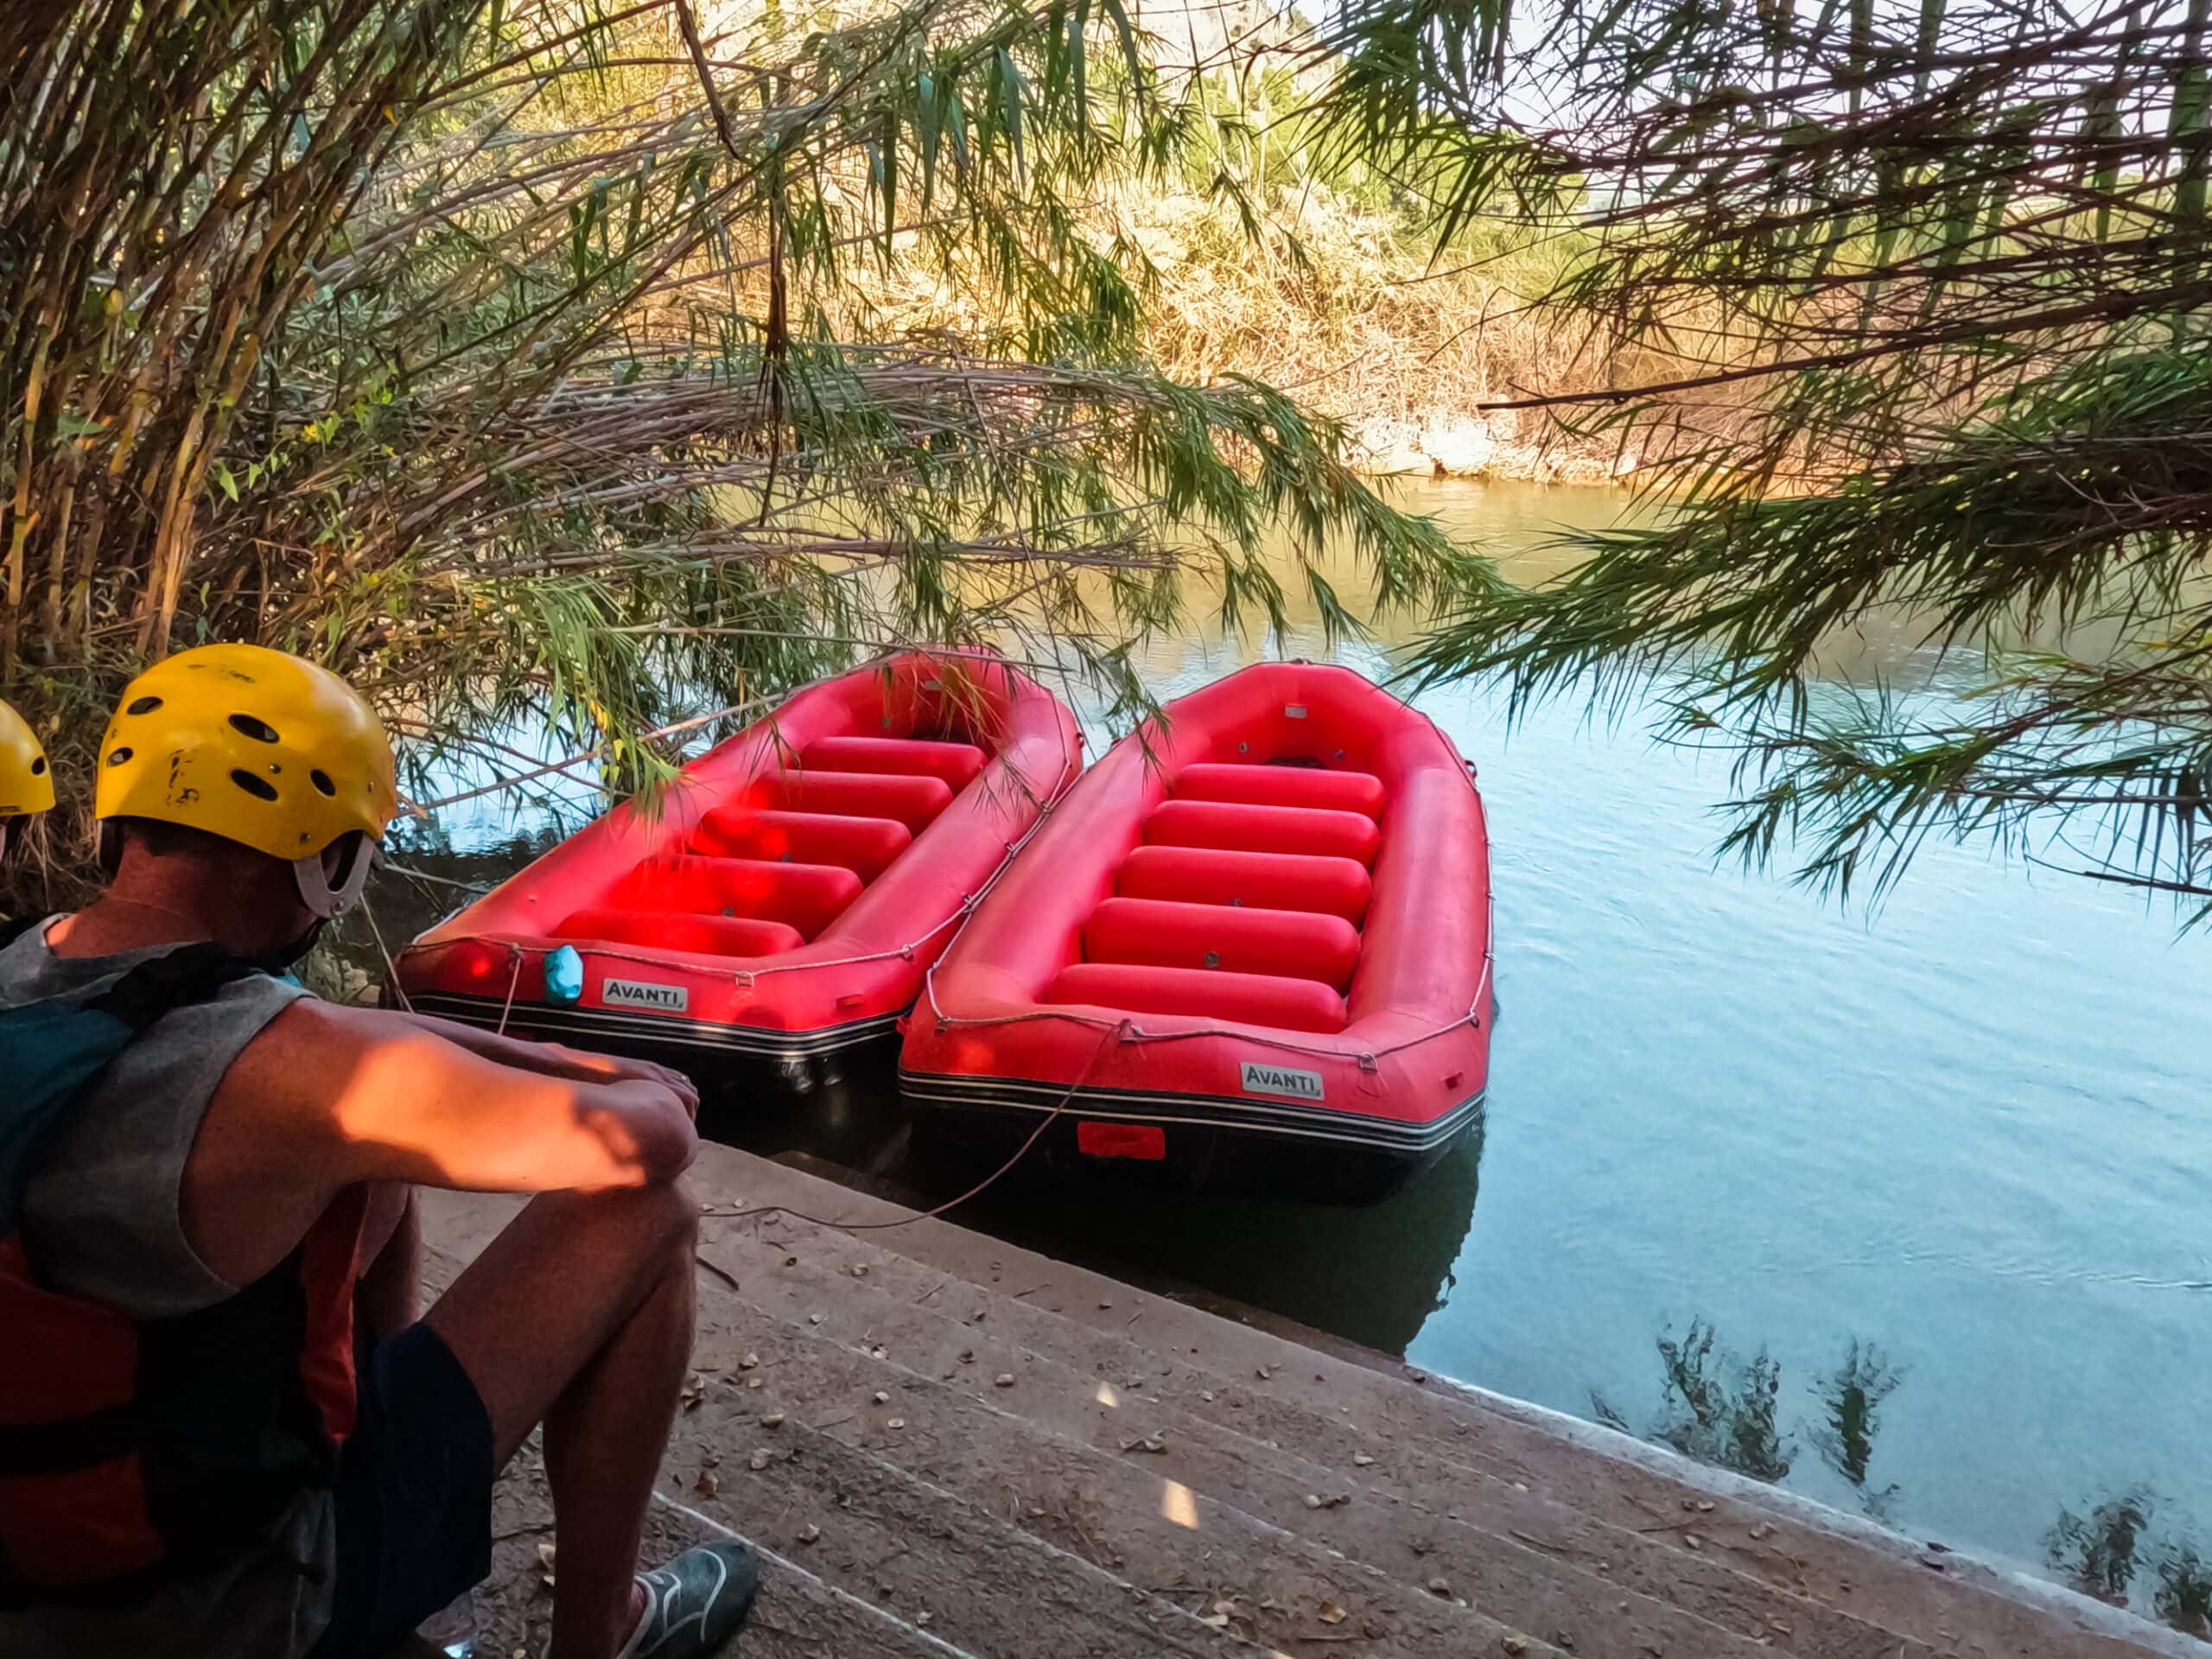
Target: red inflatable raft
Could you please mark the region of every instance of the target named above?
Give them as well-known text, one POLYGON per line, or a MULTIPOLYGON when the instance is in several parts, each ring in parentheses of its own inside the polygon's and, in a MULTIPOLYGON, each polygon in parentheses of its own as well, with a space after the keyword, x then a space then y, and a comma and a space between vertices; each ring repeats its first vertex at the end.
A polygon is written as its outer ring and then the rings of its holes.
POLYGON ((1480 1123, 1491 1005, 1488 850, 1483 809, 1467 764, 1430 721, 1348 669, 1263 664, 1177 700, 1096 765, 1052 814, 933 970, 901 1052, 901 1090, 931 1140, 1009 1154, 1050 1117, 1033 1158, 1154 1166, 1170 1177, 1352 1202, 1380 1196, 1480 1123))
POLYGON ((806 1061, 890 1035, 965 910, 1080 767, 1080 739, 1069 711, 1045 689, 987 652, 949 651, 899 654, 799 690, 768 717, 688 765, 652 811, 619 807, 413 943, 397 960, 397 984, 413 1007, 524 1035, 664 1058, 694 1071, 770 1062, 797 1082, 806 1061))

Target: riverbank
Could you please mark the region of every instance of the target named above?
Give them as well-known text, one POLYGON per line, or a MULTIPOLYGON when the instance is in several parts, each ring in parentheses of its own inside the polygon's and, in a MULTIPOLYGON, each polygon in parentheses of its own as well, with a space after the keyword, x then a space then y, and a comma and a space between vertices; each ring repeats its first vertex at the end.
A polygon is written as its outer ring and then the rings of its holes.
POLYGON ((1351 462, 1361 471, 1372 477, 1427 478, 1589 486, 1631 484, 1643 467, 1642 451, 1632 442, 1598 443, 1548 424, 1535 442, 1516 442, 1503 434, 1518 429, 1515 424, 1468 412, 1417 421, 1382 415, 1370 416, 1352 426, 1351 462))
POLYGON ((1590 429, 1595 410, 1501 410, 1498 404, 1664 378, 1681 371, 1630 348, 1592 354, 1585 325, 1530 304, 1562 280, 1578 251, 1557 239, 1539 245, 1511 220, 1484 220, 1441 253, 1402 208, 1350 181, 1337 188, 1305 177, 1271 188, 1263 219, 1249 226, 1221 198, 1165 190, 1121 197, 1101 214, 1152 263, 1144 345, 1170 374, 1198 385, 1247 376, 1285 389, 1307 408, 1344 426, 1349 461, 1368 474, 1584 484, 1624 482, 1649 469, 1672 443, 1694 448, 1732 423, 1737 399, 1725 387, 1703 393, 1690 434, 1666 425, 1590 429))
MULTIPOLYGON (((745 1647, 752 1659, 1225 1654, 1255 1648, 1294 1659, 1506 1655, 1514 1659, 1751 1659, 1766 1653, 1813 1659, 2133 1659, 2189 1653, 2191 1643, 2094 1604, 1498 1397, 1459 1389, 1422 1370, 1199 1310, 734 1150, 709 1145, 692 1176, 702 1208, 696 1368, 658 1491, 654 1547, 741 1534, 766 1555, 762 1604, 745 1647)), ((500 1484, 495 1572, 480 1605, 482 1652, 543 1650, 550 1507, 529 1452, 500 1484)), ((511 1213, 511 1200, 429 1193, 425 1220, 434 1281, 447 1281, 511 1213)))

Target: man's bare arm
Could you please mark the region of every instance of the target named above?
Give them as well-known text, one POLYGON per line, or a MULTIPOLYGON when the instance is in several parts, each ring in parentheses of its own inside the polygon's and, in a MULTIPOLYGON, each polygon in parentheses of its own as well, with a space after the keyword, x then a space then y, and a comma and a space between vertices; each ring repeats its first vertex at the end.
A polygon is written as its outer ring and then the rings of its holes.
POLYGON ((696 1153, 692 1098, 658 1079, 628 1076, 597 1082, 517 1068, 469 1052, 411 1019, 302 998, 288 1007, 239 1055, 219 1089, 201 1138, 232 1117, 224 1108, 237 1102, 240 1124, 263 1119, 262 1128, 285 1138, 324 1142, 332 1187, 361 1180, 393 1180, 467 1190, 531 1192, 649 1185, 679 1174, 696 1153))
POLYGON ((696 1113, 698 1090, 691 1080, 682 1072, 647 1059, 579 1051, 562 1044, 516 1038, 454 1020, 408 1009, 386 1013, 416 1025, 473 1053, 505 1065, 551 1076, 598 1083, 634 1077, 661 1082, 686 1099, 696 1113))

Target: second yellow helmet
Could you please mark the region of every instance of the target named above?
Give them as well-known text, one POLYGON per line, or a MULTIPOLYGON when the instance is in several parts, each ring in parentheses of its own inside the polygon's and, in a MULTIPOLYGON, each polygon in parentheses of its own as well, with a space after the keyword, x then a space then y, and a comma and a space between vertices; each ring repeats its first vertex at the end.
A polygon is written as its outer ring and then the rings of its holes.
POLYGON ((397 810, 395 762, 389 740, 367 702, 340 677, 303 659, 261 646, 219 643, 178 652, 145 671, 127 687, 101 742, 94 790, 99 818, 140 817, 189 826, 292 862, 320 854, 348 831, 378 840, 397 810))
POLYGON ((51 810, 55 802, 52 772, 42 746, 32 728, 12 706, 0 700, 0 818, 32 815, 51 810))

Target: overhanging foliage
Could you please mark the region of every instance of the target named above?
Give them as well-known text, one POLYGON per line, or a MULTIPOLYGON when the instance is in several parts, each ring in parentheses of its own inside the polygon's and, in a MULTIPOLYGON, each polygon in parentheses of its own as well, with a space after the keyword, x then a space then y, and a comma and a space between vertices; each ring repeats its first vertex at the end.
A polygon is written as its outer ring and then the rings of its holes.
POLYGON ((1176 385, 1138 353, 1144 261, 1084 216, 1102 180, 1182 166, 1194 111, 1162 95, 1121 0, 913 0, 798 19, 771 5, 705 21, 672 0, 611 10, 569 0, 219 0, 183 8, 73 0, 0 20, 0 403, 7 409, 0 510, 8 589, 0 691, 42 715, 72 780, 118 678, 149 655, 204 638, 255 639, 315 655, 367 686, 430 760, 528 715, 605 744, 618 788, 651 780, 667 753, 633 737, 672 715, 741 702, 902 638, 1052 641, 1062 661, 1128 693, 1128 647, 1176 612, 1186 569, 1205 570, 1247 614, 1280 609, 1281 590, 1254 556, 1261 530, 1287 517, 1307 541, 1350 535, 1387 601, 1429 602, 1459 563, 1431 526, 1389 511, 1338 461, 1337 433, 1262 385, 1176 385))
POLYGON ((1505 0, 1354 3, 1326 31, 1340 60, 1312 113, 1318 143, 1373 154, 1431 205, 1440 232, 1508 206, 1579 251, 1533 304, 1599 360, 1639 365, 1599 389, 1519 398, 1667 459, 1651 481, 1677 493, 1655 523, 1585 539, 1586 563, 1539 592, 1479 583, 1419 661, 1428 676, 1498 673, 1522 697, 1658 673, 1677 688, 1683 730, 1744 753, 1737 849, 1793 854, 1808 880, 1892 879, 1926 836, 1996 830, 2034 847, 2080 831, 2096 874, 2209 896, 2198 835, 2212 764, 2212 597, 2200 579, 2212 529, 2212 357, 2207 357, 2208 0, 2074 8, 2057 0, 1840 0, 1734 7, 1672 0, 1515 9, 1505 0), (1806 695, 1816 654, 1858 627, 1902 622, 1932 645, 1986 652, 1989 684, 1966 703, 1885 686, 1844 705, 1806 695))

